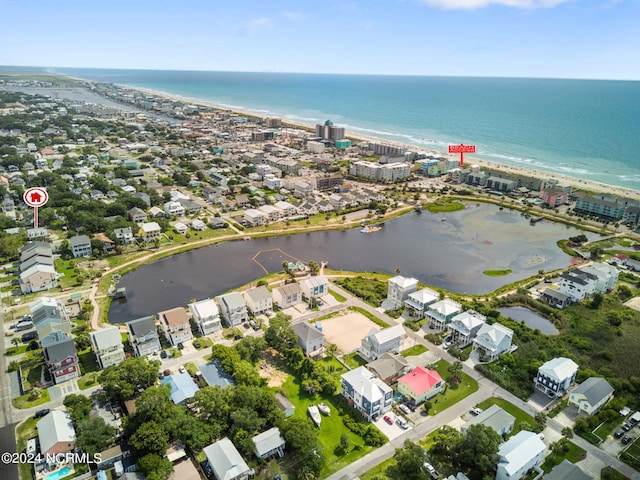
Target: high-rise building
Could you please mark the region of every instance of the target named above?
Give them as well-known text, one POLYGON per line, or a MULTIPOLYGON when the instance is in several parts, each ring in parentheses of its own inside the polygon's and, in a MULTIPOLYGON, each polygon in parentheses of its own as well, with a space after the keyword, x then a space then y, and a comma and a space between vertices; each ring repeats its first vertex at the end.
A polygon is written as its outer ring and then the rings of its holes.
POLYGON ((334 141, 341 140, 345 138, 345 129, 342 127, 336 127, 331 120, 327 120, 324 124, 316 124, 316 136, 320 137, 325 140, 334 141))

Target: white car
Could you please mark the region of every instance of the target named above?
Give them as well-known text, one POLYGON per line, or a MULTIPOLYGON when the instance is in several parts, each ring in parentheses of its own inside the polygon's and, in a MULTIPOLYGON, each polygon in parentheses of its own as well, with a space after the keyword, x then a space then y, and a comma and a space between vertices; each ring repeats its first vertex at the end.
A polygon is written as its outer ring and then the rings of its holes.
POLYGON ((483 411, 483 410, 477 407, 475 407, 471 409, 470 412, 472 415, 476 416, 482 413, 483 411))
POLYGON ((179 372, 183 374, 186 373, 186 370, 184 366, 180 366, 179 368, 179 372))
POLYGON ((398 407, 403 413, 407 414, 407 415, 411 413, 411 410, 403 403, 402 403, 398 405, 398 407))

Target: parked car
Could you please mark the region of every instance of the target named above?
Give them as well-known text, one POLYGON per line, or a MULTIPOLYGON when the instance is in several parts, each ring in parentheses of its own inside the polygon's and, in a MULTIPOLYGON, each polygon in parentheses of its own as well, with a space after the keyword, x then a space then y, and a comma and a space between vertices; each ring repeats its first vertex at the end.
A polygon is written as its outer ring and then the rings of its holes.
POLYGON ((247 322, 243 323, 243 327, 246 329, 249 329, 250 327, 249 323, 245 323, 247 322))
POLYGON ((165 377, 163 372, 159 372, 158 376, 159 380, 163 380, 165 377))
POLYGON ((408 429, 409 425, 407 421, 403 418, 401 417, 397 417, 395 423, 403 429, 408 429))
POLYGON ((167 357, 167 352, 163 350, 162 352, 161 350, 160 356, 162 359, 166 359, 167 357))
POLYGON ((235 335, 234 338, 234 340, 240 340, 244 337, 241 335, 235 335))
POLYGON ((35 331, 31 331, 33 332, 28 332, 22 335, 21 337, 21 341, 24 343, 26 343, 37 338, 37 332, 35 331))
POLYGON ((626 445, 627 444, 631 442, 632 438, 630 435, 626 434, 625 434, 622 439, 621 442, 626 445))
POLYGON ((385 422, 389 424, 389 425, 393 425, 394 422, 393 421, 390 416, 386 415, 383 418, 385 422))
POLYGON ((201 346, 200 342, 197 340, 196 339, 193 343, 193 345, 194 347, 199 349, 201 346))
POLYGON ((398 407, 402 412, 406 414, 410 414, 411 413, 411 409, 406 405, 403 403, 402 403, 398 405, 398 407))
POLYGON ((444 340, 443 342, 443 346, 445 349, 449 348, 453 344, 451 336, 447 336, 444 340))
POLYGON ((631 423, 627 422, 622 427, 622 429, 626 432, 627 432, 633 428, 633 425, 631 423))
POLYGON ((35 418, 40 418, 46 416, 50 411, 50 409, 43 409, 36 411, 34 415, 35 418))
POLYGON ((423 465, 423 466, 433 479, 437 480, 438 478, 438 474, 434 467, 428 462, 424 462, 423 465))
POLYGON ((183 374, 186 373, 186 370, 184 366, 180 366, 179 368, 179 372, 183 374))
POLYGON ((183 350, 184 348, 184 344, 181 342, 180 341, 177 345, 177 346, 179 350, 183 350))
POLYGON ((483 411, 483 410, 477 407, 475 407, 471 409, 470 412, 472 415, 476 416, 482 413, 483 411))
POLYGON ((615 438, 620 438, 625 434, 625 430, 621 428, 615 432, 614 435, 615 438))

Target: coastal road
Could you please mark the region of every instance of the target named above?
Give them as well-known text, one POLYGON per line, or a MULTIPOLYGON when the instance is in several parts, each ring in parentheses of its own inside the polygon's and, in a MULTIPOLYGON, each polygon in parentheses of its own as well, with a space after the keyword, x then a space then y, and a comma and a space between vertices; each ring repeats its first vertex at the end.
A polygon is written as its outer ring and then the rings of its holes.
MULTIPOLYGON (((8 452, 12 453, 16 452, 15 425, 13 415, 13 406, 11 402, 11 392, 8 373, 7 375, 7 362, 5 342, 1 340, 0 348, 0 428, 0 453, 8 452)), ((18 471, 17 464, 6 464, 0 461, 0 479, 13 480, 18 480, 18 471)), ((2 305, 2 296, 0 293, 0 338, 4 338, 5 333, 4 316, 4 308, 2 305)))

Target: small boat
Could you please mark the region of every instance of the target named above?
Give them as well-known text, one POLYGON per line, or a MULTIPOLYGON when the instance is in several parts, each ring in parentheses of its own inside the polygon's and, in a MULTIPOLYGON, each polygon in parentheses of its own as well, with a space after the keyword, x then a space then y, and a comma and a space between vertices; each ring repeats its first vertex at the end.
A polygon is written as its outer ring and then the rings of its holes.
POLYGON ((440 221, 444 222, 444 221, 448 220, 444 217, 443 217, 439 219, 441 220, 440 221))
POLYGON ((323 414, 327 416, 331 415, 330 414, 330 407, 323 402, 322 402, 318 404, 318 410, 323 414))
POLYGON ((361 229, 360 230, 361 233, 373 233, 378 231, 382 229, 381 228, 380 226, 366 226, 361 229))
POLYGON ((308 412, 315 424, 319 427, 320 427, 321 420, 321 416, 318 407, 315 405, 310 405, 308 408, 308 412))

